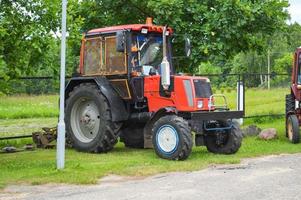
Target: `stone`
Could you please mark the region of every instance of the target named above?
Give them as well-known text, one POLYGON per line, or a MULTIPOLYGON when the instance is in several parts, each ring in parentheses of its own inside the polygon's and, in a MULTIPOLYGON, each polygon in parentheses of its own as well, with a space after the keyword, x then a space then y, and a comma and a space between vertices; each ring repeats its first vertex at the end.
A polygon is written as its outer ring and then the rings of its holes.
POLYGON ((251 136, 255 136, 259 135, 259 134, 262 130, 258 127, 255 125, 249 125, 249 126, 243 129, 242 130, 243 137, 251 136))
POLYGON ((269 129, 265 129, 260 132, 259 137, 260 139, 267 140, 271 140, 277 138, 277 130, 274 128, 267 128, 269 129))

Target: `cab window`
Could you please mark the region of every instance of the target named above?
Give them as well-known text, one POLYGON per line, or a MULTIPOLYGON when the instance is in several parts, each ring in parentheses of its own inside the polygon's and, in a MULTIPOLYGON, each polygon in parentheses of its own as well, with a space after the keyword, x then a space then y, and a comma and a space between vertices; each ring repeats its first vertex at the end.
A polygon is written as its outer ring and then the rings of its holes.
POLYGON ((298 66, 297 65, 298 69, 298 73, 297 82, 299 84, 301 84, 301 69, 300 71, 301 65, 301 53, 298 54, 298 58, 297 62, 298 66))

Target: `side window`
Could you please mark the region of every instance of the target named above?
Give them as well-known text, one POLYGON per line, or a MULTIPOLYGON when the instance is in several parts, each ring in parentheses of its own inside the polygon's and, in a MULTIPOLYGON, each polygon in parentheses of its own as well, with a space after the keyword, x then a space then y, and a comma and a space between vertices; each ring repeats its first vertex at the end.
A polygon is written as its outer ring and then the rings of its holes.
POLYGON ((94 39, 89 39, 85 41, 84 61, 84 74, 95 74, 99 73, 99 69, 101 68, 101 40, 100 38, 96 38, 94 39))
POLYGON ((126 64, 125 53, 117 52, 116 49, 116 38, 115 36, 113 37, 106 37, 105 40, 105 60, 106 70, 107 74, 122 74, 127 73, 126 66, 126 64))
POLYGON ((298 64, 297 62, 298 66, 298 70, 297 68, 298 71, 298 75, 297 80, 298 84, 301 84, 301 69, 300 71, 301 65, 301 53, 299 53, 298 56, 298 62, 297 60, 298 64))
POLYGON ((83 61, 84 69, 84 75, 91 75, 98 74, 102 75, 121 74, 126 74, 127 72, 126 58, 126 54, 121 52, 116 51, 116 36, 110 36, 106 37, 100 37, 96 38, 86 39, 84 45, 84 63, 83 61))

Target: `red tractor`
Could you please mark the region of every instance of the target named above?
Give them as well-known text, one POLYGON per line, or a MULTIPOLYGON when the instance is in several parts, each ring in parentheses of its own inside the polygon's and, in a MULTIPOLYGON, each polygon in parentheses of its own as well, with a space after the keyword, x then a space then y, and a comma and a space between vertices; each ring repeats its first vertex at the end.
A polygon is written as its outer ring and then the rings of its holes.
POLYGON ((286 96, 286 135, 291 142, 296 144, 300 142, 300 133, 299 128, 301 121, 301 108, 300 104, 301 98, 301 70, 300 72, 301 64, 301 47, 297 48, 294 57, 293 67, 291 81, 291 93, 287 95, 286 96))
POLYGON ((67 134, 67 141, 77 150, 87 152, 109 152, 119 139, 126 147, 141 148, 154 148, 157 155, 161 158, 175 160, 184 160, 191 154, 194 137, 196 146, 205 145, 210 152, 225 154, 231 154, 237 152, 241 145, 242 137, 241 131, 231 119, 242 118, 244 111, 229 111, 227 105, 219 106, 214 103, 218 97, 212 94, 209 78, 202 77, 181 75, 176 73, 172 63, 172 42, 173 32, 171 28, 155 25, 148 19, 146 24, 138 24, 115 26, 90 30, 83 36, 81 49, 79 74, 71 78, 66 88, 66 97, 65 118, 67 134))

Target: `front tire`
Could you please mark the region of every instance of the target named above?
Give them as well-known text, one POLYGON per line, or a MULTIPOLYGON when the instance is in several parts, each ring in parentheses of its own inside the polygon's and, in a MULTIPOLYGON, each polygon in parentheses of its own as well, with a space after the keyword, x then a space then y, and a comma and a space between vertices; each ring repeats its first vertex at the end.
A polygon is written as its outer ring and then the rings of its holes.
MULTIPOLYGON (((205 144, 209 152, 220 154, 232 154, 236 153, 239 149, 241 145, 242 139, 242 133, 238 126, 239 125, 233 124, 231 129, 227 130, 207 131, 205 137, 205 144)), ((209 128, 221 128, 227 126, 228 126, 226 122, 221 122, 221 121, 209 128)))
MULTIPOLYGON (((293 95, 291 94, 287 94, 285 98, 285 113, 287 117, 290 112, 294 112, 295 110, 295 100, 293 95)), ((288 133, 287 129, 288 130, 286 127, 286 137, 289 137, 288 133)), ((288 122, 286 117, 286 119, 286 126, 287 128, 287 124, 288 122)))
POLYGON ((290 141, 294 144, 296 144, 300 142, 300 134, 299 125, 299 121, 296 115, 289 115, 286 121, 287 122, 286 127, 287 136, 290 141))
POLYGON ((157 122, 154 123, 152 130, 152 138, 153 146, 157 155, 163 159, 176 160, 184 160, 188 158, 191 152, 193 144, 192 139, 192 133, 187 121, 182 118, 175 115, 169 115, 161 117, 157 122))
POLYGON ((112 120, 110 107, 106 99, 95 84, 91 83, 82 83, 74 88, 72 92, 69 93, 69 97, 66 101, 65 120, 66 124, 67 140, 69 140, 74 148, 79 151, 99 153, 102 152, 106 152, 110 151, 117 142, 117 133, 120 127, 121 123, 114 123, 112 120))

